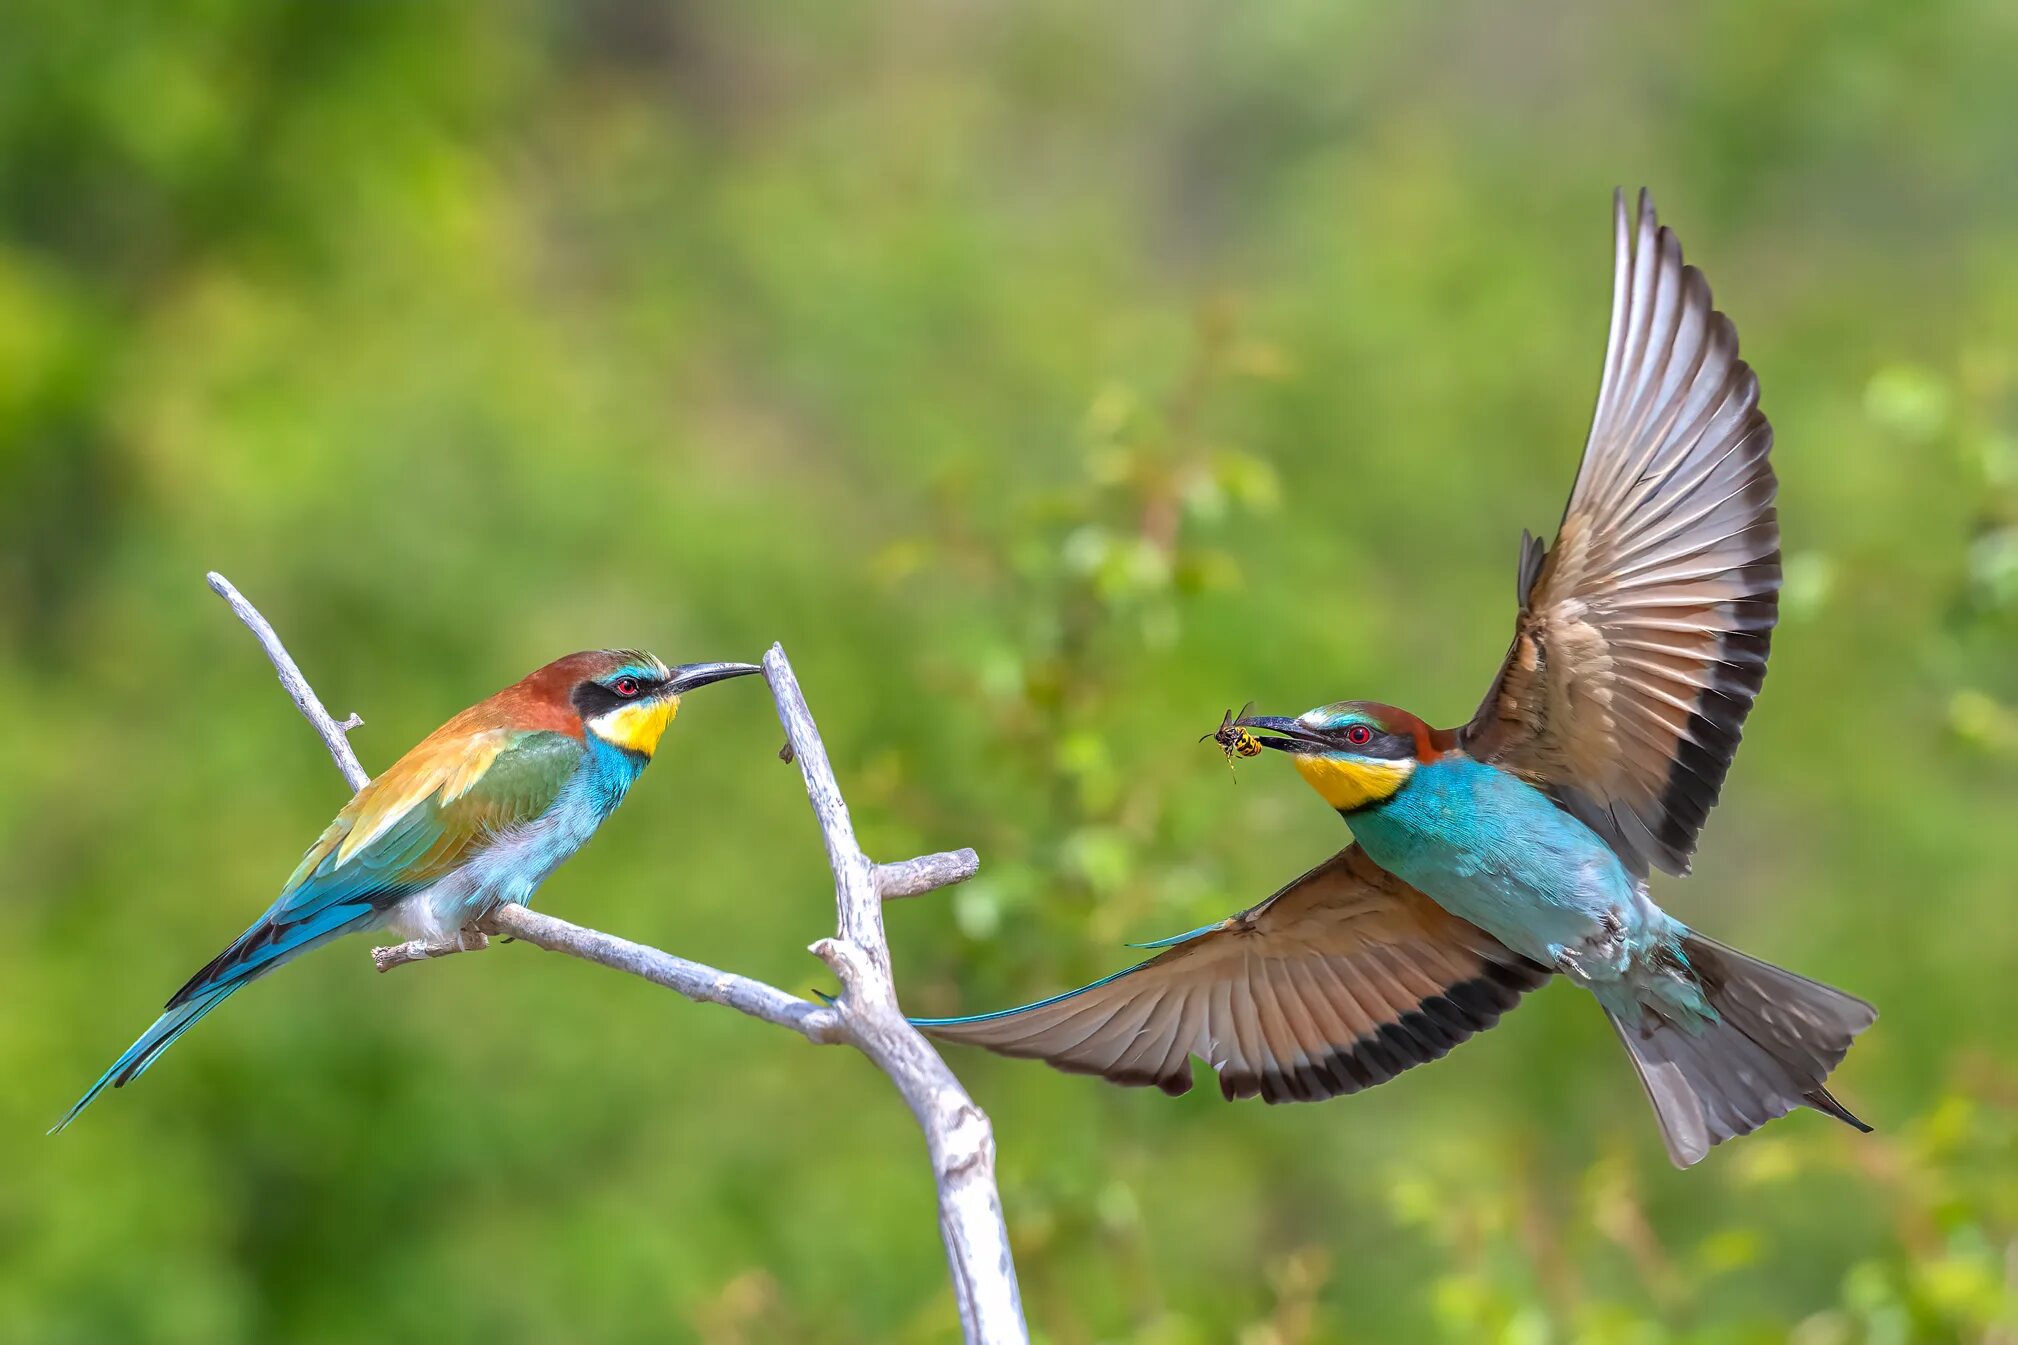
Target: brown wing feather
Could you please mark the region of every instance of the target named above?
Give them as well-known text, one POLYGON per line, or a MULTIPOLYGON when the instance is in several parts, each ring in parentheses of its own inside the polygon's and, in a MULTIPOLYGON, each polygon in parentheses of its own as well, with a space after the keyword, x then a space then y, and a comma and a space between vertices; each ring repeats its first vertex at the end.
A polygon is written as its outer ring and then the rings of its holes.
POLYGON ((1462 739, 1468 751, 1537 782, 1603 835, 1632 867, 1685 873, 1701 827, 1718 796, 1764 673, 1781 578, 1770 426, 1757 406, 1757 380, 1739 356, 1735 331, 1642 192, 1635 241, 1622 194, 1616 199, 1617 257, 1611 331, 1590 438, 1553 548, 1523 538, 1517 630, 1506 662, 1462 739))
POLYGON ((1175 1096, 1191 1088, 1191 1055, 1215 1067, 1226 1098, 1260 1096, 1267 1102, 1314 1101, 1372 1086, 1436 1057, 1487 1026, 1550 975, 1379 868, 1355 844, 1266 900, 1131 970, 1064 997, 982 1019, 923 1021, 931 1034, 1131 1085, 1154 1085, 1175 1096))

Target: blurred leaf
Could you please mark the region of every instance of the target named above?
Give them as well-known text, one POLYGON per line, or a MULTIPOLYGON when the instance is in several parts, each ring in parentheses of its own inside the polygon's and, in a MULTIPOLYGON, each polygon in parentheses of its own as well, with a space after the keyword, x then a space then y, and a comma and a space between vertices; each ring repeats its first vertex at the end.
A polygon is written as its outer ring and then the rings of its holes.
POLYGON ((1929 443, 1947 429, 1952 407, 1951 393, 1947 385, 1929 370, 1913 366, 1895 365, 1877 371, 1866 386, 1865 411, 1881 427, 1911 442, 1929 443))
POLYGON ((2018 712, 1980 691, 1962 688, 1953 694, 1949 706, 1949 721, 1955 733, 1972 746, 2018 759, 2018 712))

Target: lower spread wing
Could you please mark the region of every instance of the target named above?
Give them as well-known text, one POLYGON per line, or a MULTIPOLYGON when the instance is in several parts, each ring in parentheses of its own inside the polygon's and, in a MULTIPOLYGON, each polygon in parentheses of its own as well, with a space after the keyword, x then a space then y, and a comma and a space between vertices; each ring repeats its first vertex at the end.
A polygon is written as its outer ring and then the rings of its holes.
POLYGON ((1758 407, 1757 379, 1741 359, 1734 329, 1642 193, 1635 240, 1622 195, 1616 200, 1617 258, 1611 332, 1590 438, 1553 547, 1523 539, 1516 638, 1501 671, 1462 738, 1468 752, 1531 779, 1602 835, 1631 867, 1683 873, 1734 756, 1744 720, 1762 683, 1781 576, 1770 426, 1758 407))
POLYGON ((468 728, 458 718, 425 740, 357 794, 316 841, 265 915, 199 972, 168 1002, 171 1009, 225 980, 250 978, 300 944, 343 928, 432 883, 471 858, 499 832, 535 818, 549 806, 580 762, 581 743, 560 732, 468 728))
POLYGON ((1182 939, 1148 962, 1076 991, 1019 1009, 964 1019, 915 1020, 931 1034, 1131 1085, 1154 1085, 1175 1096, 1192 1087, 1190 1056, 1217 1069, 1223 1094, 1230 1099, 1258 1095, 1270 1103, 1319 1100, 1373 1086, 1438 1056, 1493 1022, 1550 975, 1376 866, 1356 844, 1309 872, 1256 907, 1182 939))

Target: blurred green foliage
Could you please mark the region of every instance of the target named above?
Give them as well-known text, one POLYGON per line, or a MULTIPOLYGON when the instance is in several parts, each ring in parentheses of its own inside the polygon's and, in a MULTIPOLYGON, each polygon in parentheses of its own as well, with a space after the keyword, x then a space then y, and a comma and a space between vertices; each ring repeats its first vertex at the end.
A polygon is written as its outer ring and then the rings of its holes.
MULTIPOLYGON (((873 854, 976 844, 985 872, 962 891, 891 912, 900 974, 916 1011, 995 1007, 1125 964, 1121 940, 1170 934, 1248 904, 1343 841, 1338 825, 1289 775, 1249 763, 1236 789, 1201 733, 1248 696, 1273 710, 1370 695, 1455 723, 1479 697, 1510 631, 1515 539, 1560 511, 1596 376, 1609 292, 1609 189, 1648 182, 1741 329, 1776 427, 1790 581, 1770 681, 1691 881, 1659 893, 1708 932, 1874 998, 1885 1013, 1839 1077, 1874 1137, 1798 1115, 1677 1175, 1599 1015, 1557 987, 1445 1062, 1354 1100, 1283 1110, 1121 1090, 967 1052, 954 1061, 994 1117, 1028 1310, 1048 1343, 2018 1340, 2018 923, 2010 919, 2018 779, 2018 10, 1998 0, 1630 6, 1077 4, 186 3, 118 12, 22 0, 0 44, 0 822, 9 934, 0 947, 0 1341, 943 1341, 951 1314, 919 1143, 899 1102, 862 1061, 578 965, 512 947, 379 979, 359 948, 318 955, 249 993, 57 1141, 40 1131, 269 895, 342 797, 336 775, 200 575, 219 567, 268 611, 374 768, 465 703, 570 648, 640 642, 681 660, 791 649, 873 854)), ((797 988, 823 980, 801 948, 832 922, 823 855, 760 688, 740 682, 695 698, 632 804, 542 895, 546 908, 797 988)))

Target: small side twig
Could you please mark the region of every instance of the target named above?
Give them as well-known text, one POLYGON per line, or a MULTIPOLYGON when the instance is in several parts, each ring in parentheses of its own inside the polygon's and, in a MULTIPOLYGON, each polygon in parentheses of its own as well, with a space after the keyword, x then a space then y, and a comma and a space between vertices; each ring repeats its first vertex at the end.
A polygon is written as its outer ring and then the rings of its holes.
MULTIPOLYGON (((837 935, 811 946, 840 979, 843 994, 831 1005, 817 1005, 765 984, 515 905, 499 906, 451 940, 417 940, 372 951, 379 970, 487 947, 489 934, 503 935, 645 979, 698 1002, 719 1004, 797 1033, 816 1044, 846 1043, 860 1050, 891 1078, 924 1131, 938 1191, 940 1224, 964 1338, 971 1345, 1028 1345, 1017 1280, 993 1169, 994 1145, 990 1124, 928 1041, 906 1022, 896 999, 881 904, 967 880, 979 867, 971 848, 878 866, 861 851, 816 727, 781 646, 773 645, 763 662, 788 739, 783 759, 799 763, 836 879, 837 935)), ((266 620, 222 575, 210 573, 208 582, 255 635, 301 713, 317 731, 353 792, 369 782, 345 735, 361 722, 354 714, 342 724, 332 719, 266 620)))
POLYGON ((464 952, 480 951, 488 947, 488 938, 480 929, 462 929, 450 938, 439 940, 414 939, 399 944, 376 947, 372 950, 372 957, 377 970, 382 973, 401 965, 438 958, 464 952))
POLYGON ((955 851, 932 854, 894 863, 876 864, 873 871, 875 885, 880 896, 885 900, 915 897, 966 881, 979 871, 979 858, 971 847, 955 851))

